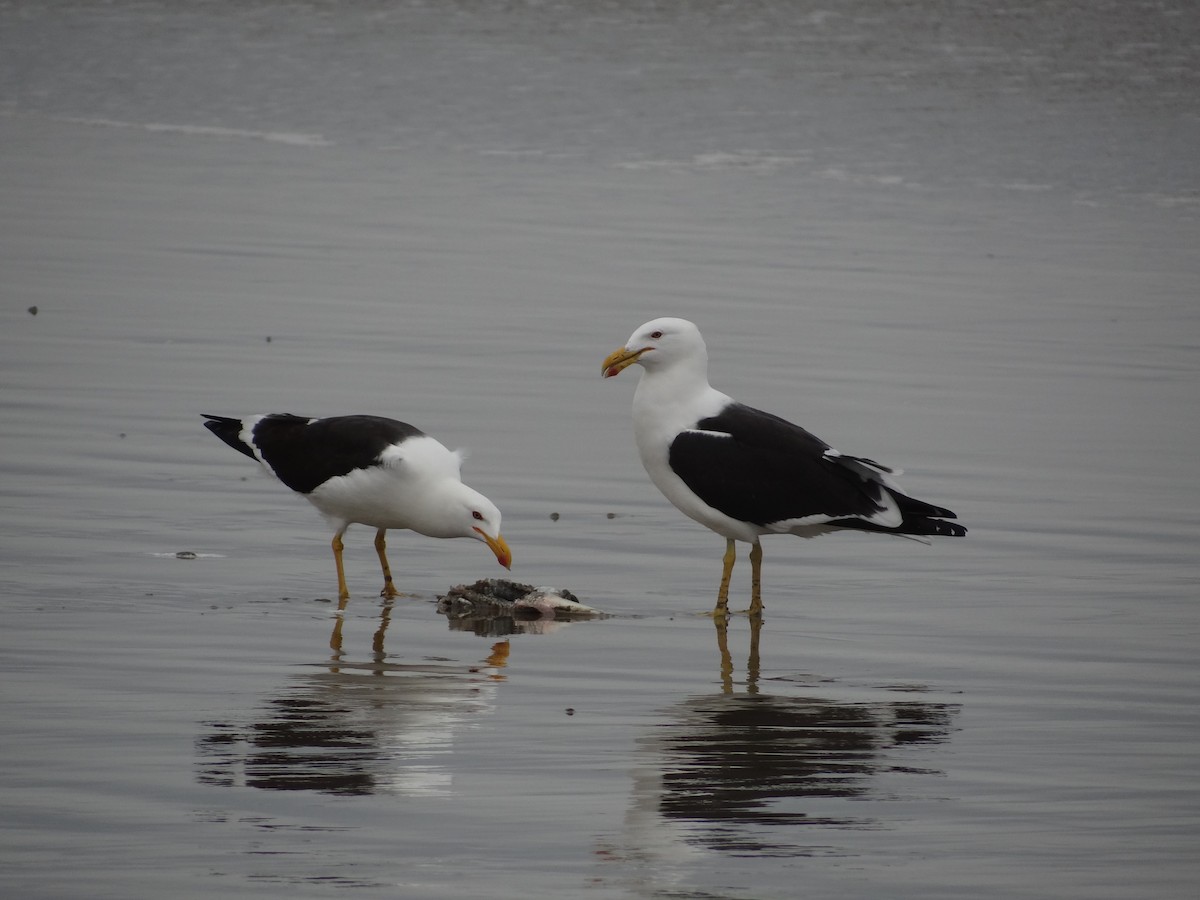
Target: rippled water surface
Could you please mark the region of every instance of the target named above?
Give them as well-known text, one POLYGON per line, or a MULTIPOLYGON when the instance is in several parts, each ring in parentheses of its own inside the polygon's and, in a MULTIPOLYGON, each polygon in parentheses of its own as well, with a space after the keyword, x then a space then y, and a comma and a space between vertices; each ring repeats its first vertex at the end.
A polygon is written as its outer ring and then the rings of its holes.
MULTIPOLYGON (((13 898, 140 897, 1191 898, 1196 894, 1200 490, 1194 476, 1200 365, 1199 20, 1192 4, 465 3, 0 4, 0 595, 3 599, 0 885, 13 898), (649 484, 634 453, 628 411, 637 371, 602 381, 599 362, 645 320, 663 313, 693 318, 707 335, 715 386, 806 425, 840 449, 906 467, 905 487, 960 514, 970 536, 933 545, 857 535, 765 541, 765 622, 709 619, 724 542, 678 515, 649 484), (450 586, 503 574, 480 544, 391 535, 400 600, 382 602, 369 529, 350 530, 346 558, 353 601, 339 620, 327 531, 312 509, 203 430, 199 413, 390 414, 470 451, 465 477, 500 505, 518 580, 568 588, 608 617, 518 629, 449 620, 434 603, 450 586)), ((744 560, 733 591, 749 594, 744 560)))

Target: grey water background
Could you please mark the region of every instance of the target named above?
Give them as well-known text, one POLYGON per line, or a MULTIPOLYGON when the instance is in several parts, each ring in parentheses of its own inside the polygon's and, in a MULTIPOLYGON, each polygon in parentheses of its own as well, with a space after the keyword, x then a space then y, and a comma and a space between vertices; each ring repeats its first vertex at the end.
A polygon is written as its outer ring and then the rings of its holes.
MULTIPOLYGON (((116 2, 0 4, 0 668, 0 888, 9 897, 1192 898, 1200 881, 1197 405, 1200 359, 1200 16, 1192 2, 727 3, 703 2, 116 2), (971 535, 932 546, 854 535, 766 542, 762 633, 736 618, 724 637, 709 619, 723 542, 675 513, 648 483, 633 449, 628 412, 636 371, 603 382, 598 365, 641 321, 666 313, 694 318, 708 337, 715 385, 803 424, 843 450, 902 466, 913 494, 957 510, 971 535), (346 554, 352 598, 336 653, 329 534, 310 508, 204 432, 199 412, 395 415, 471 452, 465 476, 502 507, 517 580, 566 587, 613 617, 508 635, 452 629, 432 601, 452 585, 502 573, 482 545, 392 535, 392 564, 406 598, 384 607, 368 530, 351 530, 346 554)), ((744 558, 733 591, 749 595, 744 558)))

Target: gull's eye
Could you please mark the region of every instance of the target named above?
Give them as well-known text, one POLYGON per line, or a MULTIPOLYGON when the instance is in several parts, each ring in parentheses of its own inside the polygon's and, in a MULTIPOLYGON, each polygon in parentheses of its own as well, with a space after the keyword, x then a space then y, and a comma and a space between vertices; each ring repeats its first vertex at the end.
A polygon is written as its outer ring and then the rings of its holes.
POLYGON ((655 331, 649 336, 653 339, 659 339, 663 337, 663 331, 655 331))
POLYGON ((485 519, 482 513, 477 510, 472 512, 473 517, 475 520, 482 521, 485 519))

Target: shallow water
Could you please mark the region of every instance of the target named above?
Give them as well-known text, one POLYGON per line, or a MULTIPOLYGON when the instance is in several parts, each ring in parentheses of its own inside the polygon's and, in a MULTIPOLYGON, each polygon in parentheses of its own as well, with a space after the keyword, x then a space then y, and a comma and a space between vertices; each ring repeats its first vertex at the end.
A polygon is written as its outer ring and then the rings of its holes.
MULTIPOLYGON (((261 4, 1 6, 0 329, 0 594, 5 600, 0 887, 19 897, 389 896, 446 897, 1192 897, 1198 880, 1197 564, 1196 403, 1200 354, 1196 14, 1189 6, 1021 5, 892 10, 890 4, 711 6, 456 4, 261 4), (724 543, 678 516, 649 485, 633 450, 627 411, 637 373, 602 381, 599 362, 644 319, 686 314, 706 332, 717 387, 802 423, 841 449, 903 466, 913 494, 957 510, 971 535, 931 546, 855 535, 765 543, 765 624, 735 618, 724 636, 708 618, 724 543), (501 506, 518 580, 567 587, 612 617, 505 636, 453 629, 432 602, 451 585, 502 574, 482 546, 395 534, 389 544, 404 599, 384 606, 367 528, 346 541, 351 600, 335 652, 329 536, 311 509, 202 430, 199 413, 392 414, 471 452, 465 477, 501 506)), ((749 591, 744 560, 733 589, 749 591)))

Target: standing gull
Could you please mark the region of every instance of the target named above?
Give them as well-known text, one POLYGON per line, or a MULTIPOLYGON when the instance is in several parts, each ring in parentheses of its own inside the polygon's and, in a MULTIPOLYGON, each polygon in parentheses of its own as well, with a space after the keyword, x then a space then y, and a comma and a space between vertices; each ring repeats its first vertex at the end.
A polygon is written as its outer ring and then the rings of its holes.
POLYGON ((698 328, 688 320, 661 317, 638 327, 626 344, 603 361, 603 376, 611 378, 635 363, 645 369, 633 399, 634 435, 642 462, 654 485, 682 512, 727 539, 715 616, 727 614, 729 584, 736 556, 735 541, 751 543, 752 587, 750 615, 761 614, 761 535, 790 533, 805 538, 840 530, 868 531, 926 539, 930 536, 963 536, 967 528, 944 519, 955 518, 952 512, 902 494, 888 476, 901 474, 873 460, 841 454, 806 430, 783 419, 745 405, 710 387, 707 375, 707 348, 698 328))
POLYGON ((308 499, 335 529, 332 546, 337 571, 339 600, 342 605, 350 598, 344 575, 342 537, 351 524, 358 523, 376 528, 375 546, 384 577, 383 597, 397 596, 386 554, 385 534, 388 529, 408 529, 436 538, 470 537, 485 542, 506 569, 511 566, 511 553, 500 533, 501 514, 491 500, 461 482, 462 451, 452 451, 411 425, 392 419, 366 415, 308 418, 285 414, 260 415, 239 419, 204 414, 205 426, 231 447, 261 463, 285 485, 308 499))

